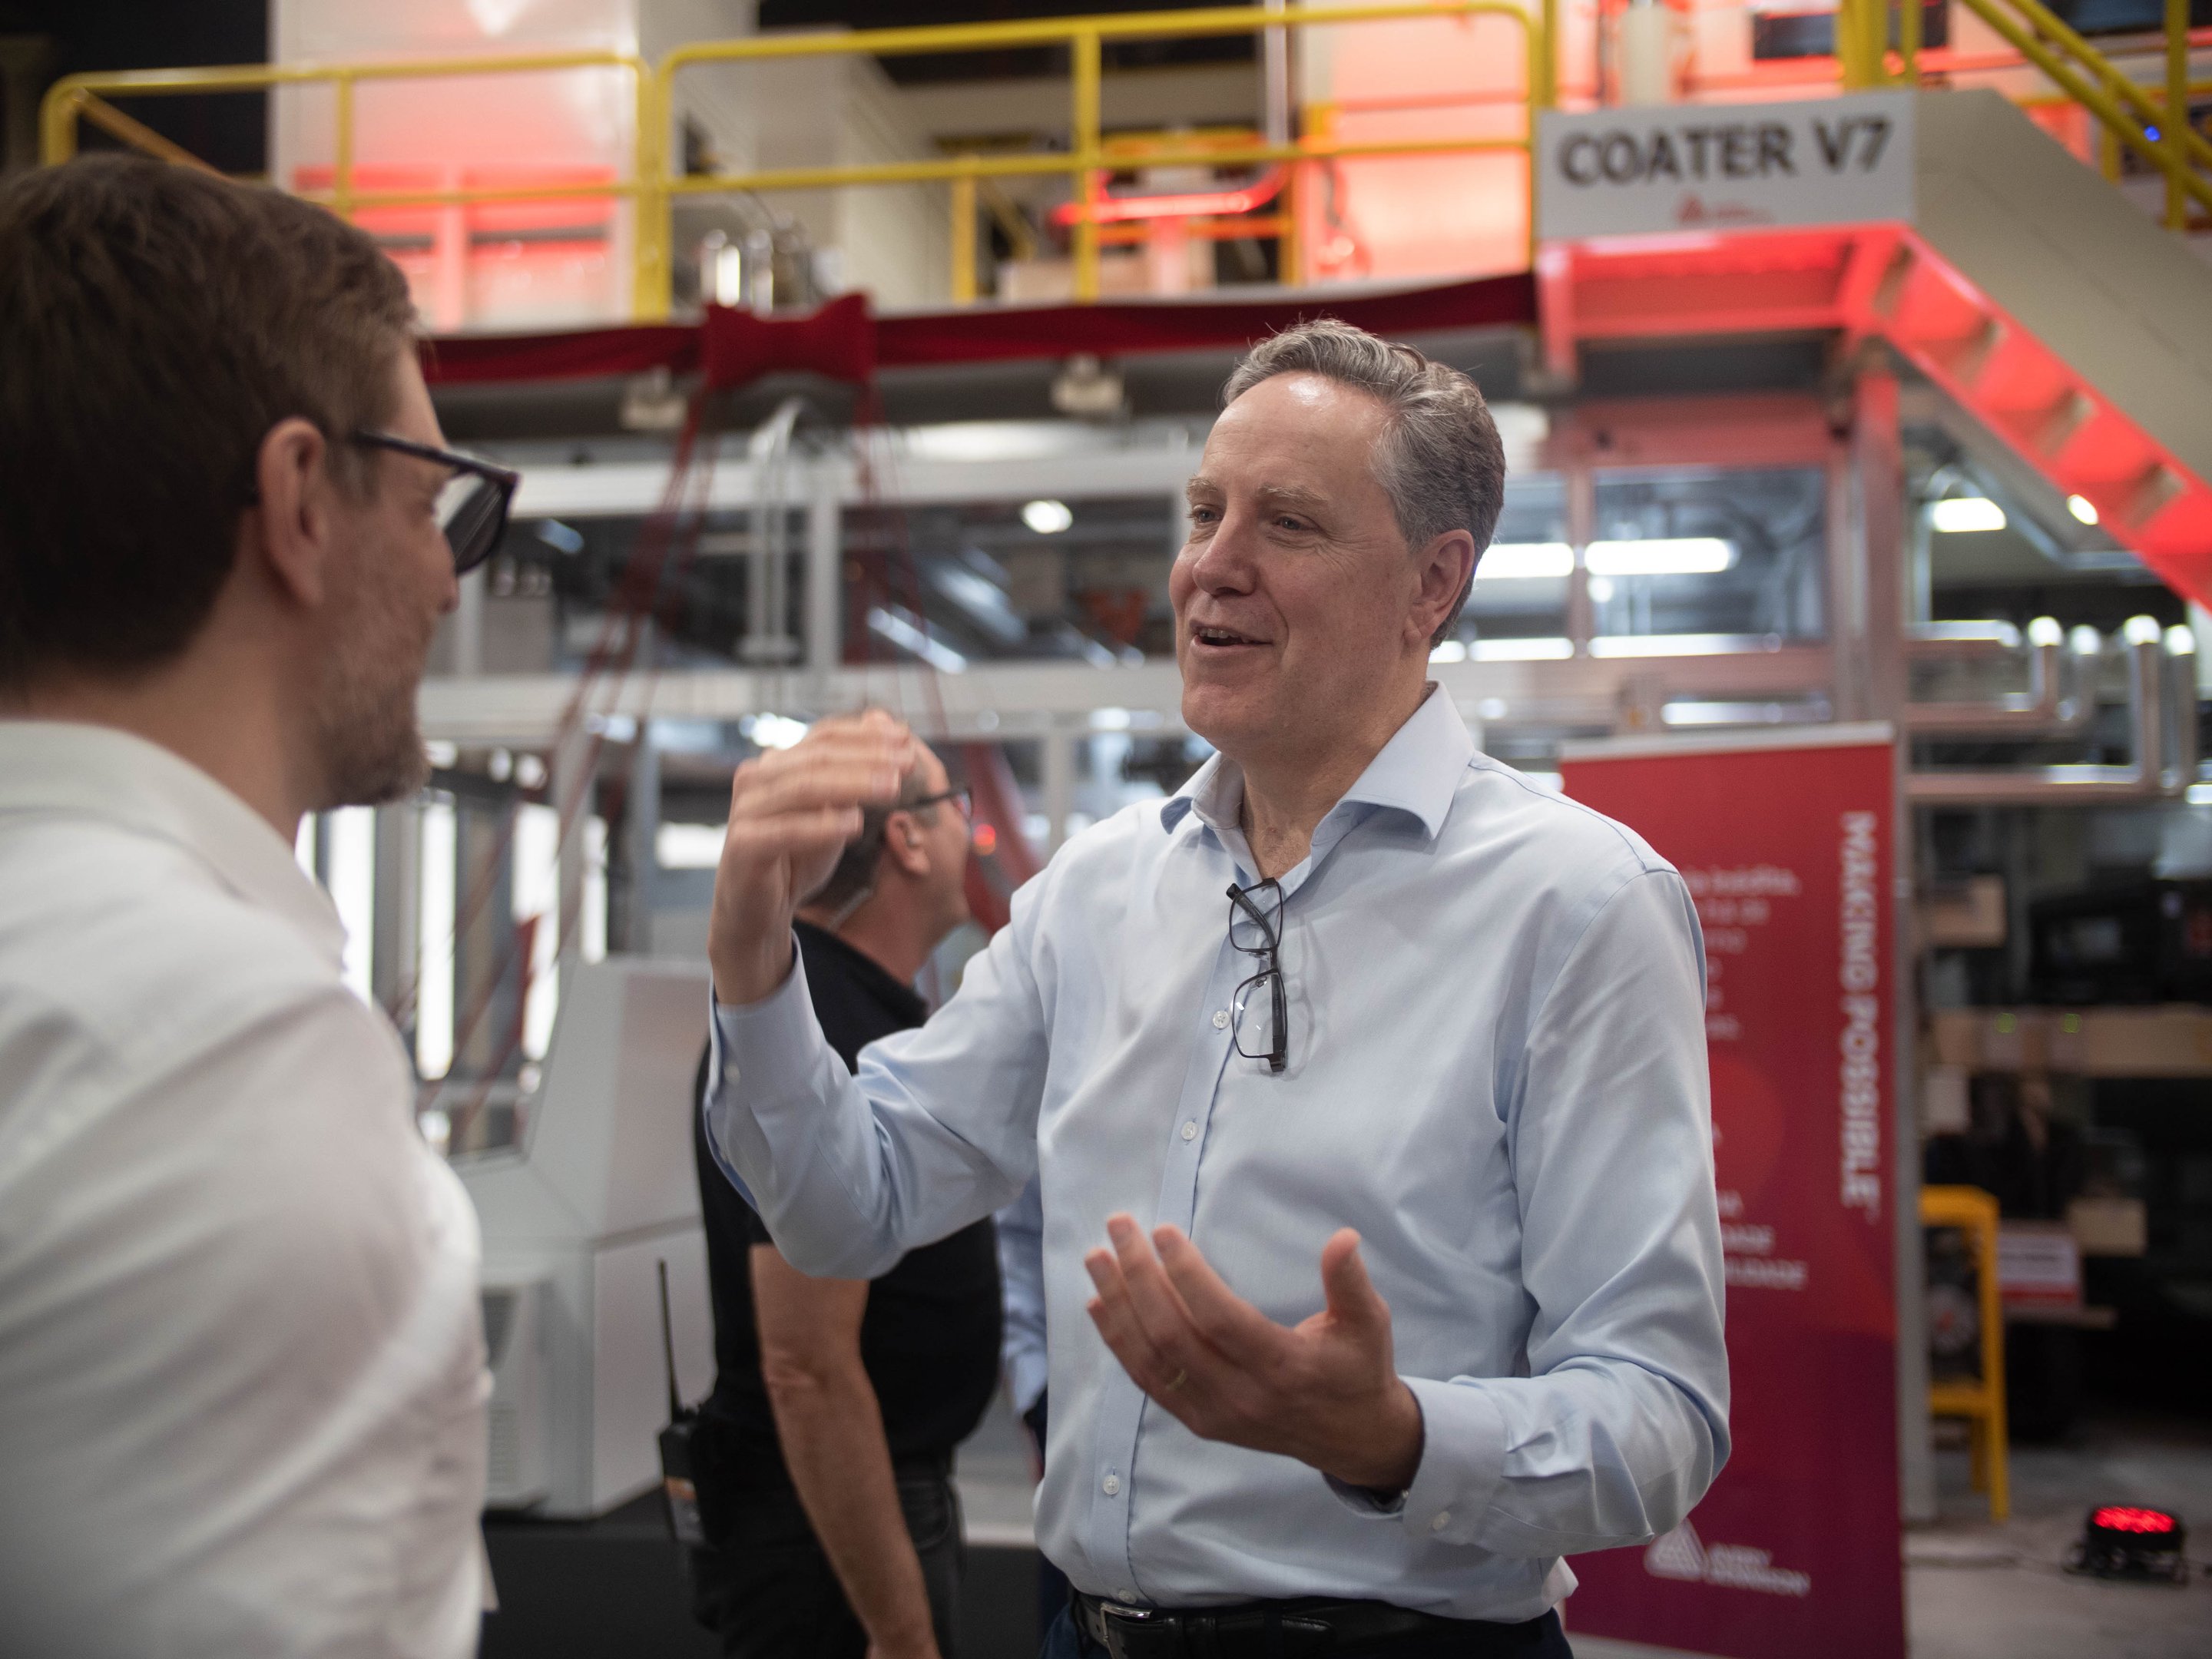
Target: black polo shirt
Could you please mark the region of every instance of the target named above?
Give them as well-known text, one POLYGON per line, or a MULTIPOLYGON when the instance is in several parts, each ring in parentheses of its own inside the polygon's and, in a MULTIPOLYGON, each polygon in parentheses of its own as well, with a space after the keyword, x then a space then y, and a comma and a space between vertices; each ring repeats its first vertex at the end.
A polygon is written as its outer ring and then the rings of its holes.
MULTIPOLYGON (((862 1363, 877 1394, 892 1462, 911 1466, 940 1462, 976 1427, 998 1381, 1002 1297, 993 1223, 986 1218, 938 1243, 913 1250, 871 1285, 860 1333, 862 1363)), ((709 1421, 716 1479, 733 1487, 790 1485, 763 1377, 749 1259, 751 1246, 772 1243, 763 1222, 713 1161, 701 1114, 694 1112, 694 1137, 716 1332, 717 1382, 702 1413, 709 1421)), ((923 999, 869 957, 831 934, 802 921, 795 927, 814 1010, 830 1045, 855 1070, 859 1050, 880 1036, 922 1024, 928 1012, 923 999)), ((696 1094, 703 1095, 707 1060, 702 1057, 696 1094)))

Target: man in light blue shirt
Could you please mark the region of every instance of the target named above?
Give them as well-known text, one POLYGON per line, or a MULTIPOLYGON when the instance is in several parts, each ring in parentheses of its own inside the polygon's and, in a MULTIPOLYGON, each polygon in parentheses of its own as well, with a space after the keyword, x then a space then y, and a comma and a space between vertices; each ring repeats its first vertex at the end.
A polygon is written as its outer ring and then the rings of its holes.
POLYGON ((1465 376, 1336 322, 1319 322, 1263 342, 1237 371, 1190 489, 1190 534, 1171 574, 1187 723, 1220 751, 1173 799, 1131 807, 1075 839, 1016 897, 1010 921, 928 1024, 870 1047, 851 1077, 815 1030, 787 922, 870 802, 892 792, 914 739, 884 714, 820 723, 805 743, 740 769, 712 920, 715 1066, 705 1107, 710 1139, 790 1260, 812 1273, 858 1278, 999 1206, 1039 1176, 1052 1407, 1038 1535, 1079 1593, 1048 1652, 1565 1655, 1554 1607, 1574 1586, 1564 1555, 1643 1542, 1682 1519, 1725 1459, 1727 1382, 1703 1025, 1703 945, 1683 882, 1632 833, 1482 757, 1425 662, 1459 612, 1500 506, 1504 460, 1486 409, 1465 376))

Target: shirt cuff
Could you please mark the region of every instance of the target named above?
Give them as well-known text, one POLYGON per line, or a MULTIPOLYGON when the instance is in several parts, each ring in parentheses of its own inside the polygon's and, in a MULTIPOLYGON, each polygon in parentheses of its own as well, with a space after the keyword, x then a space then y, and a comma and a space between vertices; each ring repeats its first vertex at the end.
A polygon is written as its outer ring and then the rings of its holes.
MULTIPOLYGON (((1379 1495, 1376 1489, 1352 1486, 1326 1473, 1324 1481, 1339 1500, 1364 1519, 1395 1519, 1404 1515, 1410 1487, 1390 1494, 1387 1498, 1379 1495)), ((1417 1410, 1422 1411, 1425 1458, 1427 1436, 1425 1408, 1421 1406, 1419 1395, 1415 1394, 1417 1410)))
POLYGON ((1429 1378, 1405 1377, 1423 1415, 1425 1438, 1420 1462, 1398 1511, 1407 1531, 1456 1544, 1474 1543, 1483 1517, 1493 1504, 1502 1482, 1506 1443, 1504 1420, 1489 1392, 1477 1381, 1444 1382, 1429 1378))
POLYGON ((732 1137, 750 1143, 760 1140, 757 1109, 771 1102, 776 1091, 776 1079, 803 1078, 817 1037, 805 968, 794 936, 792 969, 781 986, 759 1002, 737 1006, 721 1004, 709 989, 709 1064, 700 1109, 710 1155, 747 1204, 757 1212, 762 1206, 732 1159, 732 1137), (751 1112, 738 1113, 732 1091, 748 1073, 751 1080, 746 1092, 751 1112))
POLYGON ((707 1085, 707 1099, 718 1102, 726 1089, 739 1080, 741 1069, 734 1055, 744 1054, 745 1068, 765 1068, 764 1075, 774 1076, 779 1060, 789 1063, 788 1069, 800 1069, 811 1054, 811 996, 794 934, 791 969, 781 986, 764 999, 747 1005, 724 1005, 710 993, 710 1046, 713 1051, 707 1085))

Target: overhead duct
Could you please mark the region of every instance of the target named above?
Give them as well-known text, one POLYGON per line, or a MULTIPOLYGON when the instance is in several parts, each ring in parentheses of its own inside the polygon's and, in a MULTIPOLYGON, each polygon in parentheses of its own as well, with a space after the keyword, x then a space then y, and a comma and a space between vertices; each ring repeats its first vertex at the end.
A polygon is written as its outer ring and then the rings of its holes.
POLYGON ((2125 626, 2133 759, 2128 765, 2064 765, 2002 770, 1915 770, 1907 776, 1907 794, 1915 804, 1968 805, 2136 801, 2183 796, 2195 779, 2197 768, 2193 642, 2185 629, 2162 630, 2152 618, 2139 616, 2125 626), (2185 679, 2185 706, 2176 679, 2185 679))
MULTIPOLYGON (((1912 734, 2032 738, 2074 734, 2087 727, 2095 711, 2094 676, 2103 642, 2092 629, 2075 629, 2071 642, 2054 618, 2044 617, 2031 622, 2027 632, 2031 690, 2024 696, 2011 695, 1992 700, 1907 703, 1901 723, 1912 734)), ((2002 635, 1915 631, 1906 635, 1905 653, 1915 658, 1979 653, 1989 645, 2002 649, 2002 635)), ((2009 624, 1991 624, 2018 639, 2009 624)))

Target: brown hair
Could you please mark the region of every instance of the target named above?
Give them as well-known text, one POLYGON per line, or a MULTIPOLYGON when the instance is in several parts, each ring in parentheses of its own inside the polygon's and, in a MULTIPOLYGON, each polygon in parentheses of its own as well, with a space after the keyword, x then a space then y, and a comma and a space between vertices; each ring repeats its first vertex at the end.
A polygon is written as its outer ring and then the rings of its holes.
POLYGON ((392 418, 392 370, 415 325, 405 279, 368 236, 313 204, 149 159, 104 155, 25 174, 0 185, 0 685, 20 685, 58 668, 118 675, 155 666, 183 651, 204 623, 233 564, 238 518, 253 495, 255 457, 267 431, 287 416, 306 417, 328 436, 332 477, 357 496, 373 488, 374 471, 342 440, 392 418))
MULTIPOLYGON (((1389 342, 1333 318, 1304 322, 1259 343, 1234 371, 1223 390, 1224 405, 1263 380, 1283 374, 1312 374, 1368 392, 1384 406, 1390 423, 1375 454, 1375 475, 1391 501, 1398 526, 1410 550, 1417 552, 1441 533, 1464 528, 1472 535, 1477 562, 1489 545, 1502 508, 1505 465, 1502 442, 1479 388, 1470 377, 1401 343, 1389 342)), ((1432 646, 1451 636, 1472 587, 1472 570, 1453 607, 1431 638, 1432 646)))

